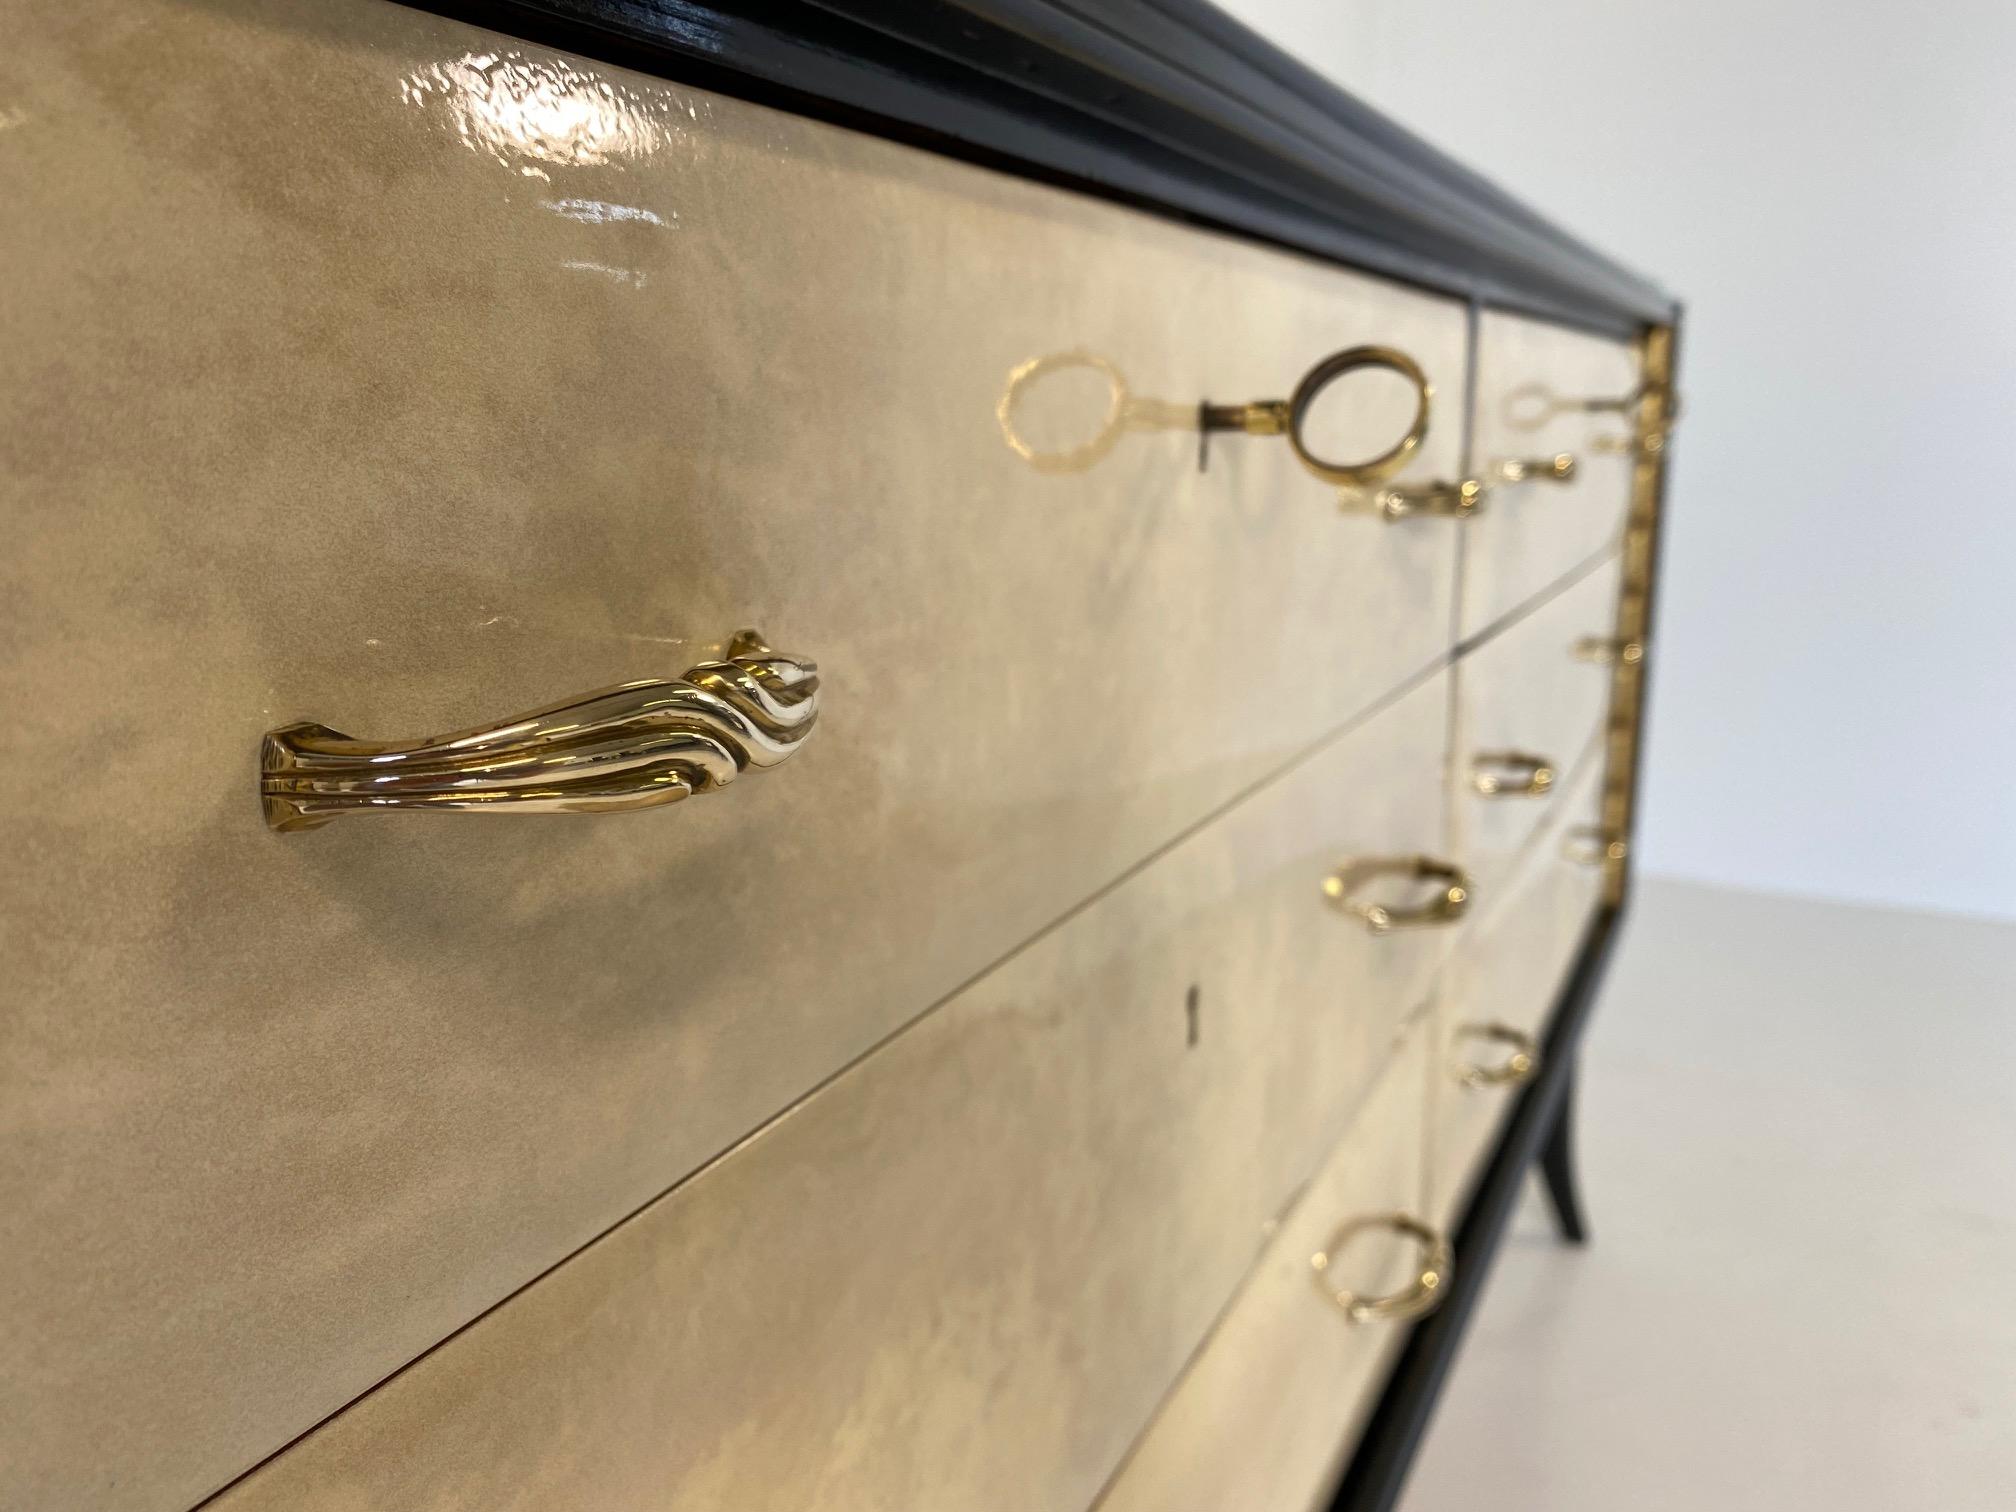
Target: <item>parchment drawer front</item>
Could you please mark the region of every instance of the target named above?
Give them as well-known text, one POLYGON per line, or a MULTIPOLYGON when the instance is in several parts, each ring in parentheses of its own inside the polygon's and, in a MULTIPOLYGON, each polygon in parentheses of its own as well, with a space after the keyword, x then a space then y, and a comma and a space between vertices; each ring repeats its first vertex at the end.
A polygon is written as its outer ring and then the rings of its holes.
MULTIPOLYGON (((1416 1025, 1352 1127, 1289 1211, 1253 1273, 1098 1504, 1098 1512, 1298 1512, 1318 1506, 1344 1460, 1407 1326, 1371 1317, 1354 1323, 1319 1286, 1311 1257, 1329 1248, 1340 1226, 1354 1219, 1420 1210, 1424 1180, 1419 1118, 1426 1101, 1429 1028, 1425 1018, 1416 1025)), ((1370 1228, 1354 1236, 1322 1273, 1330 1282, 1373 1293, 1399 1294, 1419 1276, 1420 1244, 1386 1229, 1370 1228)))
POLYGON ((1603 776, 1599 763, 1590 763, 1520 861, 1503 907, 1486 915, 1451 964, 1435 1012, 1437 1047, 1432 1100, 1432 1219, 1447 1228, 1459 1218, 1477 1172, 1519 1088, 1540 1069, 1538 1044, 1603 891, 1603 846, 1599 830, 1603 776))
MULTIPOLYGON (((1325 353, 1376 341, 1414 357, 1439 396, 1414 472, 1453 470, 1466 363, 1462 309, 1328 266, 739 102, 547 52, 399 5, 34 0, 10 10, 0 95, 25 124, 0 134, 0 194, 14 225, 0 379, 0 492, 9 502, 1 757, 24 775, 0 802, 7 979, 0 991, 0 1287, 28 1330, 0 1358, 0 1463, 32 1506, 184 1507, 620 1219, 1445 653, 1454 586, 1452 525, 1348 517, 1278 435, 1215 434, 1200 472, 1197 403, 1285 397, 1325 353), (257 799, 262 734, 300 720, 392 742, 488 722, 596 687, 683 674, 746 624, 820 667, 820 725, 789 764, 669 809, 605 818, 361 813, 307 834, 269 834, 257 799), (1095 353, 1132 388, 1109 451, 1081 471, 1041 472, 1011 448, 996 412, 1019 365, 1066 349, 1095 353)), ((1413 391, 1363 375, 1343 380, 1332 449, 1382 446, 1411 422, 1413 391)), ((1098 368, 1057 373, 1015 418, 1045 445, 1108 414, 1098 368)))
POLYGON ((1630 405, 1640 380, 1637 355, 1625 344, 1526 319, 1487 311, 1480 319, 1477 352, 1477 407, 1474 419, 1473 470, 1486 479, 1502 478, 1507 464, 1544 463, 1565 454, 1573 458, 1573 476, 1564 481, 1548 476, 1493 487, 1484 508, 1466 524, 1460 633, 1467 639, 1548 588, 1577 565, 1620 539, 1630 499, 1631 460, 1624 449, 1635 421, 1630 405))
MULTIPOLYGON (((1338 843, 1396 847, 1434 827, 1447 689, 1437 678, 1090 905, 726 1157, 441 1347, 243 1483, 221 1508, 585 1506, 765 1509, 1084 1509, 1253 1263, 1266 1224, 1321 1162, 1378 1078, 1429 965, 1425 936, 1373 936, 1326 905, 1320 884, 1338 843)), ((1386 1100, 1369 1126, 1420 1129, 1419 1105, 1403 1118, 1386 1100)))
POLYGON ((1568 803, 1568 789, 1584 765, 1602 759, 1601 735, 1611 689, 1620 570, 1614 557, 1458 662, 1459 736, 1452 780, 1458 852, 1475 880, 1482 910, 1495 908, 1507 870, 1539 825, 1568 803))

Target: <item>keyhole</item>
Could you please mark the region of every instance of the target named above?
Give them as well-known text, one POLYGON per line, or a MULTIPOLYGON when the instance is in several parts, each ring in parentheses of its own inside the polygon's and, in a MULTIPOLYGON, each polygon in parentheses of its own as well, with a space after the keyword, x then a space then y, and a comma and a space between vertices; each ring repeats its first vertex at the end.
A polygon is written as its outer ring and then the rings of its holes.
POLYGON ((1186 1041, 1187 1047, 1194 1048, 1199 1044, 1201 990, 1198 984, 1192 984, 1187 991, 1185 1009, 1187 1026, 1186 1041))

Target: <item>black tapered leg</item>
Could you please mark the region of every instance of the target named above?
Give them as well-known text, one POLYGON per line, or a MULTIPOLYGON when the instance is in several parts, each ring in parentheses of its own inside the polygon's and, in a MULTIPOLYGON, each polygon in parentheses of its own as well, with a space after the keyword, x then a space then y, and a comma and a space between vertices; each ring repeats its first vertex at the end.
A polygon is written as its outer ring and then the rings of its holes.
POLYGON ((1540 1155, 1541 1172, 1563 1241, 1577 1245, 1586 1243, 1588 1234, 1577 1183, 1574 1158, 1573 1115, 1576 1091, 1576 1071, 1572 1067, 1565 1078, 1553 1124, 1540 1155))

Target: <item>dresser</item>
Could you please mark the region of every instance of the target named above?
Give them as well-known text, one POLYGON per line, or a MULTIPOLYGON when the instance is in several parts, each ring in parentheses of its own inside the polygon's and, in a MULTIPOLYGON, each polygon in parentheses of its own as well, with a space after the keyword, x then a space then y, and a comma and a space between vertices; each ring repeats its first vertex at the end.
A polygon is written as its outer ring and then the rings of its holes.
POLYGON ((0 805, 0 1503, 9 1512, 547 1509, 1277 1512, 1393 1506, 1521 1183, 1540 1171, 1569 1241, 1586 1235, 1571 1162, 1575 1051, 1628 900, 1664 469, 1675 415, 1676 304, 1203 6, 1007 0, 940 5, 22 0, 0 59, 0 198, 13 229, 0 359, 6 790, 0 805))

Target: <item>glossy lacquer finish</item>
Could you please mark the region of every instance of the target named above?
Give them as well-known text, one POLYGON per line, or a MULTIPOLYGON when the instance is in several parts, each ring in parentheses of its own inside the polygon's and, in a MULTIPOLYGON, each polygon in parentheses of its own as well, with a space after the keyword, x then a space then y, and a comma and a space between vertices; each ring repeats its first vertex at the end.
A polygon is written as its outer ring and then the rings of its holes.
POLYGON ((1349 1132, 1280 1220, 1274 1237, 1219 1323, 1097 1504, 1098 1512, 1306 1512, 1317 1505, 1342 1463, 1387 1362, 1406 1336, 1405 1323, 1372 1315, 1354 1321, 1324 1294, 1329 1285, 1406 1297, 1421 1282, 1420 1242, 1380 1219, 1419 1213, 1427 1192, 1422 1134, 1429 1089, 1430 1025, 1425 1017, 1411 1026, 1349 1132), (1353 1232, 1347 1246, 1333 1253, 1340 1228, 1353 1232))
MULTIPOLYGON (((1375 342, 1410 353, 1437 388, 1415 471, 1451 470, 1465 383, 1461 310, 1344 272, 820 125, 572 60, 392 5, 69 0, 12 6, 0 55, 0 202, 11 226, 0 372, 6 762, 4 1068, 0 1097, 0 1450, 8 1495, 33 1508, 185 1507, 615 1223, 1443 652, 1453 586, 1452 526, 1345 518, 1280 437, 1185 433, 1136 433, 1082 473, 1040 474, 1005 443, 995 412, 1011 372, 1043 352, 1088 349, 1171 403, 1284 398, 1326 353, 1375 342), (257 796, 261 736, 300 720, 392 741, 473 724, 715 658, 741 623, 820 666, 820 728, 787 765, 706 800, 615 818, 390 814, 273 835, 257 796)), ((1415 395, 1361 374, 1363 435, 1314 437, 1328 456, 1373 455, 1407 432, 1415 395)), ((1085 419, 1073 390, 1043 401, 1052 434, 1085 419)))
MULTIPOLYGON (((1417 1185, 1421 1055, 1409 1057, 1412 1097, 1372 1090, 1444 947, 1436 932, 1374 936, 1325 904, 1320 884, 1338 849, 1373 852, 1438 841, 1436 784, 1448 689, 1436 678, 1085 908, 720 1162, 560 1267, 241 1483, 218 1512, 546 1507, 756 1512, 999 1508, 1083 1512, 1254 1261, 1269 1226, 1351 1124, 1399 1139, 1417 1185)), ((1385 1294, 1383 1232, 1339 1249, 1334 1284, 1385 1294)), ((1316 1286, 1305 1261, 1297 1297, 1310 1330, 1349 1352, 1351 1323, 1316 1286)), ((1366 1190, 1376 1213, 1412 1193, 1366 1190)))
POLYGON ((1551 590, 1577 567, 1620 542, 1631 497, 1631 449, 1641 371, 1639 352, 1628 344, 1488 310, 1479 317, 1473 465, 1484 478, 1498 480, 1485 506, 1466 525, 1461 617, 1463 637, 1476 636, 1532 599, 1551 590), (1572 477, 1518 467, 1528 459, 1572 457, 1572 477))

